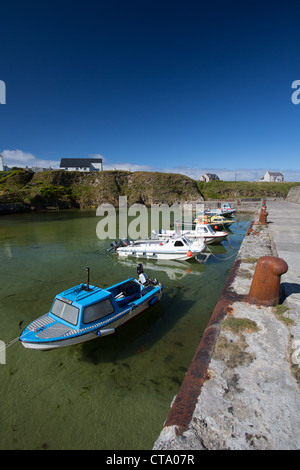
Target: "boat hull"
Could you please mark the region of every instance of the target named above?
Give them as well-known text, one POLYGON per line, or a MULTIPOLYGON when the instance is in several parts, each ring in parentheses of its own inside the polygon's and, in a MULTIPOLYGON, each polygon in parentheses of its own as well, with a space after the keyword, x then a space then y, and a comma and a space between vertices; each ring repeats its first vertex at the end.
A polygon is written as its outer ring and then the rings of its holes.
POLYGON ((183 261, 191 259, 199 254, 203 251, 192 252, 186 251, 181 253, 163 252, 165 253, 151 252, 145 252, 132 249, 124 250, 118 248, 117 252, 120 257, 132 257, 137 259, 141 259, 166 260, 174 260, 183 261))
MULTIPOLYGON (((204 242, 206 244, 215 244, 219 243, 223 241, 227 238, 227 233, 224 235, 220 235, 204 237, 204 242)), ((201 235, 197 236, 198 235, 190 235, 190 234, 188 235, 190 239, 199 239, 203 238, 201 235)))

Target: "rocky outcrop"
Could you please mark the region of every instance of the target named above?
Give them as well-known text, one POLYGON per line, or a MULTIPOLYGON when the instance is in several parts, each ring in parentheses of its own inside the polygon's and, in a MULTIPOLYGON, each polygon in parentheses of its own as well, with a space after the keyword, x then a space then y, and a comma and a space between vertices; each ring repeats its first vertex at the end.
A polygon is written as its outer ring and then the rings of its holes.
MULTIPOLYGON (((195 180, 180 174, 152 172, 108 171, 96 172, 71 172, 60 170, 55 170, 39 173, 19 169, 14 171, 0 175, 0 205, 16 203, 26 205, 38 210, 59 209, 74 207, 86 207, 97 206, 104 203, 108 203, 118 206, 120 196, 126 196, 128 205, 139 203, 149 206, 153 204, 165 204, 169 205, 187 202, 202 202, 203 198, 195 180)), ((1 213, 12 213, 6 211, 1 213)))

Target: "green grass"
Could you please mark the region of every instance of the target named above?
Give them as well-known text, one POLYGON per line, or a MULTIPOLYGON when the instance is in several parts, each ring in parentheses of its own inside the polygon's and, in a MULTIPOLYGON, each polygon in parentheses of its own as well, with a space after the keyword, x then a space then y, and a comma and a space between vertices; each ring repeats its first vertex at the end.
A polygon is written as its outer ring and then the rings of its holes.
POLYGON ((92 205, 98 205, 104 202, 108 202, 117 205, 119 196, 127 196, 128 205, 138 202, 148 205, 162 203, 170 205, 188 201, 199 201, 203 195, 204 200, 213 199, 221 199, 226 200, 231 199, 277 197, 286 197, 291 187, 300 185, 300 183, 265 183, 240 181, 236 182, 217 181, 208 183, 200 182, 179 174, 152 172, 107 171, 86 173, 76 172, 69 172, 62 170, 37 173, 23 169, 14 169, 8 172, 0 172, 0 203, 24 202, 35 205, 53 205, 61 202, 82 207, 92 205))
POLYGON ((280 197, 286 197, 291 187, 300 185, 300 182, 286 182, 280 183, 254 182, 240 181, 236 182, 224 181, 213 181, 208 183, 197 181, 197 185, 205 200, 210 199, 246 198, 280 197))
POLYGON ((247 318, 242 318, 228 317, 222 322, 222 327, 231 331, 234 333, 238 333, 242 331, 248 330, 249 331, 257 331, 258 328, 256 322, 251 320, 247 318))

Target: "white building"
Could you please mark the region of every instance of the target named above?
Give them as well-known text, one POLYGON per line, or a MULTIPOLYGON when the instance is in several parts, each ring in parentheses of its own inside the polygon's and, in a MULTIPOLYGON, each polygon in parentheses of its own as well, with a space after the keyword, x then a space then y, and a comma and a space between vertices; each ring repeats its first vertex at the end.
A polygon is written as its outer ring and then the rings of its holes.
POLYGON ((83 172, 96 171, 103 171, 103 167, 102 158, 62 158, 61 161, 60 165, 60 169, 63 169, 69 171, 79 171, 83 172))
POLYGON ((262 182, 283 182, 284 180, 284 174, 283 176, 282 172, 273 172, 267 171, 264 176, 261 177, 259 181, 262 182))
POLYGON ((3 157, 0 153, 0 171, 7 171, 11 169, 5 165, 3 161, 3 157))
POLYGON ((200 181, 208 182, 213 181, 219 180, 219 178, 216 174, 206 173, 206 174, 200 177, 200 181))

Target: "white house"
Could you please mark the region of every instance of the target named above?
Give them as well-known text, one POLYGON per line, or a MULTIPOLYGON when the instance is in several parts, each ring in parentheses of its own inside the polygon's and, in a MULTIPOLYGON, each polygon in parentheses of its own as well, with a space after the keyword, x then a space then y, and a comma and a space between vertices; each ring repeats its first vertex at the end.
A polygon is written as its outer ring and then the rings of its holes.
POLYGON ((3 163, 3 157, 0 153, 0 171, 7 171, 11 169, 3 163))
POLYGON ((216 174, 206 173, 206 174, 200 177, 200 181, 208 182, 213 181, 219 180, 219 178, 216 174))
POLYGON ((60 168, 69 171, 79 171, 83 172, 96 171, 103 171, 103 167, 102 158, 62 158, 60 164, 60 168))
POLYGON ((284 174, 283 176, 282 172, 275 172, 267 171, 264 176, 261 177, 259 181, 262 182, 283 182, 284 180, 284 174))

